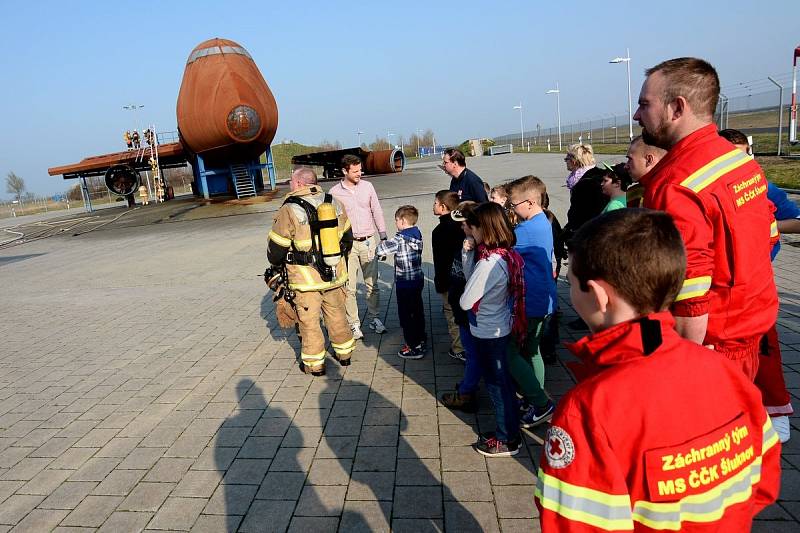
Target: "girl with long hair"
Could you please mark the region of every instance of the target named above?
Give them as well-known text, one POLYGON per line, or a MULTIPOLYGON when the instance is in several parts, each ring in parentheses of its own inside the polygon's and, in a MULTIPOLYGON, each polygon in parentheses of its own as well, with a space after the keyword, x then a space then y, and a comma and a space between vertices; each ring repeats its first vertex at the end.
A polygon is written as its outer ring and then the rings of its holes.
POLYGON ((496 430, 494 434, 481 437, 475 446, 477 451, 486 456, 512 456, 518 453, 521 442, 519 431, 518 408, 514 386, 508 367, 506 351, 510 335, 514 335, 520 342, 524 341, 527 329, 524 298, 525 288, 522 258, 513 248, 516 242, 515 234, 503 208, 495 203, 485 203, 477 206, 467 217, 466 221, 472 233, 476 250, 477 261, 474 266, 465 261, 463 265, 467 281, 460 303, 461 307, 468 312, 470 326, 488 393, 495 407, 496 430))

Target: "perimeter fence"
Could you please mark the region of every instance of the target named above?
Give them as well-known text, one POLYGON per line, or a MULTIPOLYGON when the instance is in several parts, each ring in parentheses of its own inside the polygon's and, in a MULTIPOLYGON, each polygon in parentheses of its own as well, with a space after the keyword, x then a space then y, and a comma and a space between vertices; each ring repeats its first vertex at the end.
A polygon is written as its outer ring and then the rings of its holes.
MULTIPOLYGON (((774 77, 774 82, 767 78, 723 87, 714 117, 715 122, 719 128, 735 128, 752 137, 755 153, 759 155, 800 155, 800 145, 790 146, 789 138, 791 90, 789 86, 791 74, 774 77)), ((572 143, 583 142, 598 145, 627 145, 629 138, 629 114, 625 112, 594 115, 583 120, 562 122, 561 129, 561 146, 563 152, 572 143)), ((533 129, 526 129, 523 136, 518 132, 492 137, 496 144, 512 143, 516 150, 547 151, 548 139, 551 151, 559 151, 558 127, 551 123, 540 123, 533 129)), ((633 136, 639 135, 642 130, 634 120, 632 131, 633 136)), ((562 97, 561 105, 563 111, 566 103, 562 97)))

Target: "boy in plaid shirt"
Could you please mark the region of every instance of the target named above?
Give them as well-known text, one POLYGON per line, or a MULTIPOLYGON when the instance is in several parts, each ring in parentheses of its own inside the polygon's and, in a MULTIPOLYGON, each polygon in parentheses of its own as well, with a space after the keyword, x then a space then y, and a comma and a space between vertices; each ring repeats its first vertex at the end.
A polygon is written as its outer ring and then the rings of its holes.
POLYGON ((399 318, 406 344, 398 351, 398 356, 405 359, 421 359, 425 352, 426 333, 422 294, 424 275, 421 267, 423 245, 421 232, 417 227, 418 211, 413 205, 403 205, 395 212, 395 220, 398 233, 391 239, 383 241, 378 245, 376 253, 379 256, 395 255, 395 284, 399 318))

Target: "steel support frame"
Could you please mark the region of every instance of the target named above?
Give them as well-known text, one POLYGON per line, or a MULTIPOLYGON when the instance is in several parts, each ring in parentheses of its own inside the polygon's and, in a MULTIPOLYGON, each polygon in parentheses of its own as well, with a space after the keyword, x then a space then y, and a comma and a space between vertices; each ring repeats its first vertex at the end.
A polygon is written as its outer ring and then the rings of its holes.
MULTIPOLYGON (((277 180, 273 156, 270 145, 265 152, 265 163, 261 163, 259 158, 252 162, 247 163, 248 172, 252 181, 254 181, 254 172, 259 172, 263 169, 267 169, 270 189, 274 191, 277 187, 277 180)), ((198 189, 198 193, 205 199, 210 199, 207 176, 219 174, 221 170, 209 169, 206 168, 202 155, 196 154, 196 164, 193 168, 198 189)), ((232 180, 234 179, 232 174, 229 169, 227 172, 232 180)))

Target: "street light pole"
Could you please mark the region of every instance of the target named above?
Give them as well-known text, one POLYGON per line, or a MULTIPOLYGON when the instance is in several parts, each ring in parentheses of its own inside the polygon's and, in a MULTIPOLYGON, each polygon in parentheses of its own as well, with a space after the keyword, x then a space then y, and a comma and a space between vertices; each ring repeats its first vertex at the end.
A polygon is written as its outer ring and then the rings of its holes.
POLYGON ((767 76, 768 80, 777 86, 779 90, 779 125, 778 132, 777 155, 779 156, 781 155, 782 143, 782 133, 783 111, 783 89, 782 85, 777 82, 771 77, 767 76))
POLYGON ((389 142, 390 146, 391 149, 393 146, 390 140, 390 137, 395 135, 395 134, 389 131, 387 131, 387 142, 389 142))
POLYGON ((524 148, 524 137, 523 116, 523 109, 521 101, 518 106, 514 106, 513 109, 519 109, 520 113, 520 119, 521 137, 521 141, 520 145, 522 151, 524 148))
POLYGON ((361 145, 361 137, 364 133, 363 131, 359 130, 355 133, 357 133, 358 139, 358 146, 360 149, 361 145))
POLYGON ((626 57, 617 57, 608 62, 613 64, 620 63, 625 63, 627 68, 627 84, 628 96, 629 118, 629 140, 633 140, 632 119, 632 109, 631 86, 630 64, 631 60, 629 50, 630 49, 626 48, 626 57))
POLYGON ((556 89, 547 90, 546 94, 556 94, 557 100, 557 122, 558 126, 559 146, 559 152, 562 148, 561 121, 560 110, 560 91, 558 82, 556 82, 556 89))

